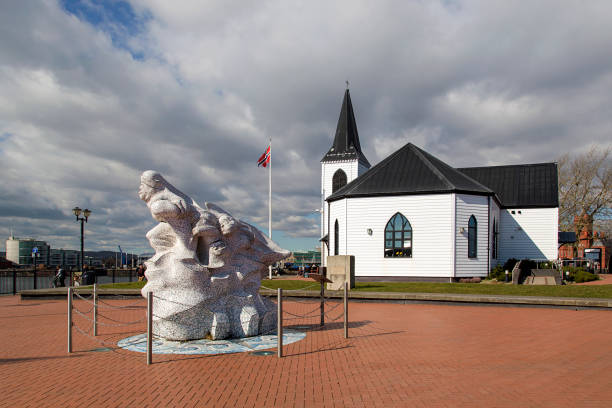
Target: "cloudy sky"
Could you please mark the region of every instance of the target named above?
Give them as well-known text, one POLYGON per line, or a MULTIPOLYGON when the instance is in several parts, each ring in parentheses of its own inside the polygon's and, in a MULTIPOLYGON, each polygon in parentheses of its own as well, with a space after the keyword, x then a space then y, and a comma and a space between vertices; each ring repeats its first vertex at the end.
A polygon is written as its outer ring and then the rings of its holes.
POLYGON ((154 225, 146 206, 136 196, 141 171, 157 169, 173 184, 200 202, 214 201, 246 221, 267 229, 267 170, 255 166, 271 135, 273 139, 273 238, 288 249, 312 249, 318 242, 319 228, 316 210, 320 205, 320 160, 331 145, 347 79, 350 85, 362 147, 372 165, 409 141, 456 167, 553 161, 564 152, 612 143, 612 3, 607 0, 518 2, 482 0, 410 1, 304 1, 30 0, 0 1, 0 234, 44 239, 55 248, 79 248, 79 227, 70 211, 75 205, 94 211, 86 228, 86 249, 115 249, 118 244, 134 253, 151 251, 143 235, 154 225))

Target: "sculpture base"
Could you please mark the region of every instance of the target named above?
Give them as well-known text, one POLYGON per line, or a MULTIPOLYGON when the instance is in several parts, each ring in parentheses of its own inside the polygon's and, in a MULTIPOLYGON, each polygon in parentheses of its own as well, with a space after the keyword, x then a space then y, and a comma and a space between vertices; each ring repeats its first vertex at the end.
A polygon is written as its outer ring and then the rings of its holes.
POLYGON ((159 302, 154 306, 153 331, 156 336, 169 340, 180 341, 203 339, 217 340, 231 338, 242 338, 273 333, 276 329, 276 305, 269 300, 258 295, 250 295, 246 296, 226 296, 212 305, 206 300, 184 310, 177 311, 176 304, 170 300, 166 300, 159 302), (164 315, 163 310, 172 310, 172 313, 164 315))
MULTIPOLYGON (((239 339, 217 340, 217 341, 202 339, 182 342, 159 339, 153 340, 153 354, 187 354, 191 355, 202 354, 221 354, 247 352, 277 348, 277 337, 275 333, 270 335, 258 336, 239 339)), ((120 340, 117 344, 120 348, 136 352, 146 353, 146 334, 141 334, 130 337, 120 340)), ((290 344, 301 340, 305 338, 307 334, 297 331, 286 329, 283 332, 283 345, 290 344)))

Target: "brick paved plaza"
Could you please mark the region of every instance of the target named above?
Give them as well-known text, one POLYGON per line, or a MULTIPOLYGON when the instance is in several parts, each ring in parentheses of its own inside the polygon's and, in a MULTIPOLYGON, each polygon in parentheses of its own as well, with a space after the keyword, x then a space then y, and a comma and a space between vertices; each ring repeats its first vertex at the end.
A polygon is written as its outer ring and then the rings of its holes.
MULTIPOLYGON (((154 356, 154 365, 146 366, 144 355, 123 350, 100 352, 86 351, 104 346, 76 332, 74 336, 74 354, 68 356, 66 350, 66 300, 21 300, 17 297, 1 297, 0 302, 0 353, 2 394, 1 407, 67 407, 71 406, 148 407, 294 406, 333 407, 355 406, 458 407, 612 407, 612 311, 558 309, 367 303, 351 303, 349 316, 352 323, 349 341, 342 338, 341 320, 325 330, 308 333, 307 339, 285 347, 286 357, 256 356, 247 353, 209 356, 154 356)), ((108 346, 120 339, 145 330, 144 322, 134 327, 102 327, 100 339, 108 346)), ((143 300, 131 309, 107 314, 116 320, 129 321, 141 319, 145 314, 143 300)), ((296 313, 310 306, 286 301, 288 308, 296 313)), ((135 300, 108 300, 113 306, 134 304, 135 300)), ((75 324, 86 330, 88 322, 78 315, 75 324)), ((77 300, 76 307, 86 312, 89 305, 77 300)))

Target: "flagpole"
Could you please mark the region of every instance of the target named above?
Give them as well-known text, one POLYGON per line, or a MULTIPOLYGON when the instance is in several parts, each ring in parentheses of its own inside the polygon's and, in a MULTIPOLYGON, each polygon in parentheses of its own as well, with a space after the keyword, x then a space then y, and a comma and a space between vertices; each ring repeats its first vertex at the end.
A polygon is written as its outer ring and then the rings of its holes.
MULTIPOLYGON (((269 230, 269 235, 270 241, 272 238, 272 223, 271 219, 272 215, 272 203, 271 199, 272 195, 271 193, 272 181, 271 183, 272 177, 272 170, 271 147, 272 139, 270 135, 270 149, 269 172, 269 226, 268 224, 269 230)), ((272 279, 272 267, 273 266, 269 265, 269 279, 272 279)))

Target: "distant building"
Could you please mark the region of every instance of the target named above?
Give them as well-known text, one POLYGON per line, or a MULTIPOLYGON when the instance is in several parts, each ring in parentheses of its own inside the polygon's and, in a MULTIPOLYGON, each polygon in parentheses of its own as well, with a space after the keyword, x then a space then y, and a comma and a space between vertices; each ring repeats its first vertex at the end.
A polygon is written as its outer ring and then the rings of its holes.
POLYGON ((610 267, 612 247, 610 238, 605 236, 603 232, 594 230, 593 222, 587 223, 581 231, 579 231, 578 221, 575 217, 574 224, 575 232, 559 232, 560 236, 573 236, 573 240, 559 241, 559 258, 565 260, 584 260, 592 264, 592 267, 597 270, 608 271, 610 267))
POLYGON ((24 238, 22 239, 11 236, 6 241, 6 259, 20 265, 33 265, 33 259, 32 254, 34 248, 37 248, 38 255, 36 260, 37 264, 48 264, 49 260, 50 246, 44 241, 40 241, 30 238, 24 238))
POLYGON ((321 260, 321 254, 320 250, 313 250, 309 251, 298 251, 292 252, 291 256, 283 261, 288 262, 294 263, 299 265, 308 264, 314 264, 319 265, 321 260))

